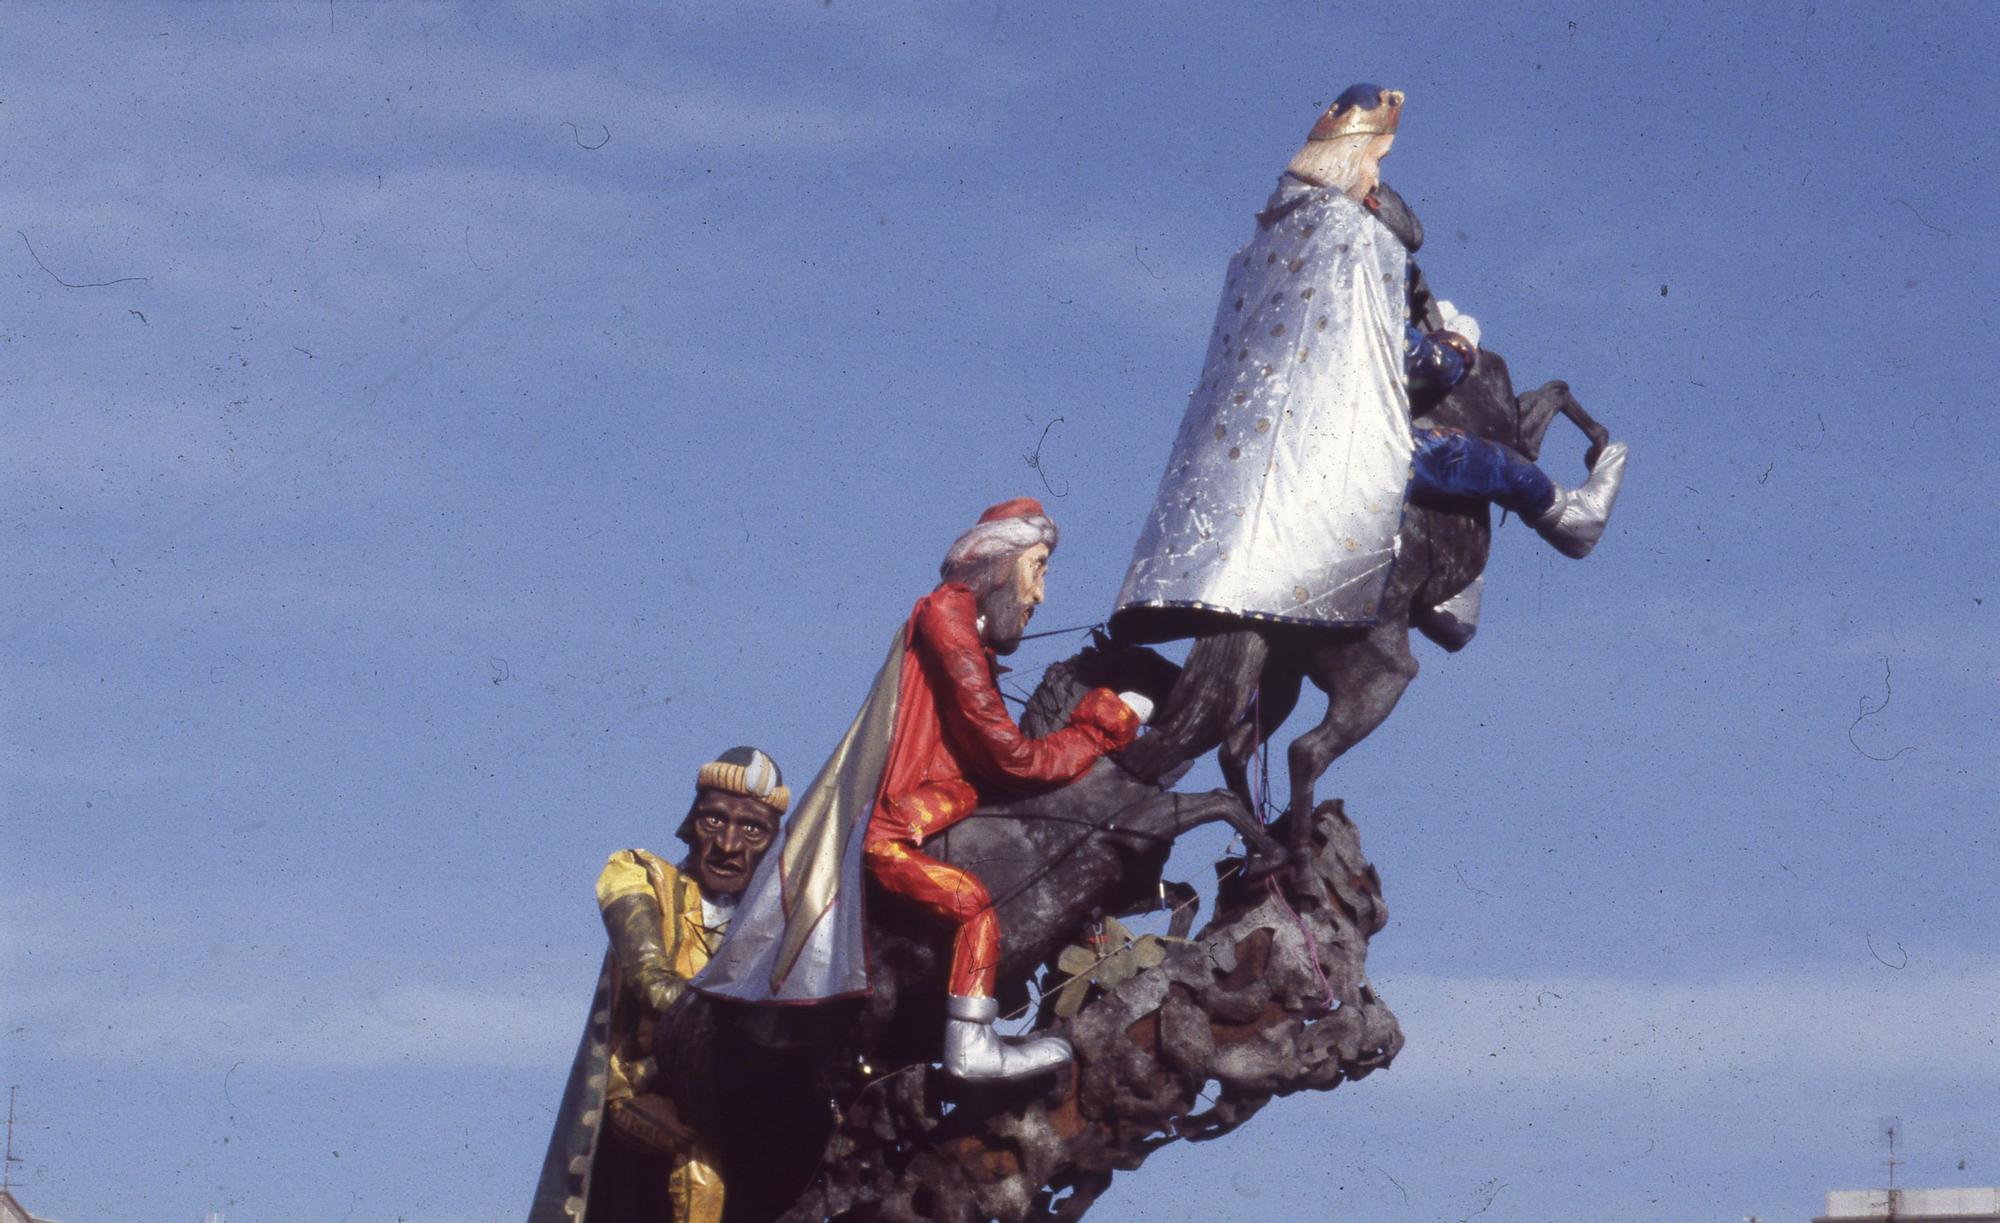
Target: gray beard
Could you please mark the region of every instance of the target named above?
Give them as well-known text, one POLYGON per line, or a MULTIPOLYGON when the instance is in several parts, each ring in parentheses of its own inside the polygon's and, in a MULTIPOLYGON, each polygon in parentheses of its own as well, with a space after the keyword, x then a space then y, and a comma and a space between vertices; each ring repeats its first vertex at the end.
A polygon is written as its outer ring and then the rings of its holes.
POLYGON ((1032 611, 1018 599, 1010 586, 1002 586, 983 596, 979 602, 980 611, 985 620, 984 643, 998 656, 1010 655, 1018 648, 1032 611))

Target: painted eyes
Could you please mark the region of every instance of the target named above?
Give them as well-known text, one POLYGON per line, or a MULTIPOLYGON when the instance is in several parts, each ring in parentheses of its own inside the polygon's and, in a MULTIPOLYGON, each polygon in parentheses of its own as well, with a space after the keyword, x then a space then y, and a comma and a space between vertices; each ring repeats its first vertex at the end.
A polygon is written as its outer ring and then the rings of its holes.
MULTIPOLYGON (((754 843, 768 841, 772 835, 772 830, 758 823, 746 822, 737 822, 734 826, 744 840, 754 843)), ((705 814, 697 817, 697 826, 705 833, 712 836, 720 834, 726 828, 732 826, 728 820, 718 816, 705 814)))

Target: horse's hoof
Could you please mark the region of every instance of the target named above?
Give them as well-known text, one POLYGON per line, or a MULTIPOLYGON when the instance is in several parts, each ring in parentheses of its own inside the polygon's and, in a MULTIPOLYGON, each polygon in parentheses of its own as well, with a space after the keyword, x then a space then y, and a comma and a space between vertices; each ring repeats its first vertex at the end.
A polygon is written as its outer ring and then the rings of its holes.
POLYGON ((1247 850, 1241 874, 1246 882, 1258 882, 1294 865, 1291 854, 1281 847, 1273 845, 1258 849, 1247 850))

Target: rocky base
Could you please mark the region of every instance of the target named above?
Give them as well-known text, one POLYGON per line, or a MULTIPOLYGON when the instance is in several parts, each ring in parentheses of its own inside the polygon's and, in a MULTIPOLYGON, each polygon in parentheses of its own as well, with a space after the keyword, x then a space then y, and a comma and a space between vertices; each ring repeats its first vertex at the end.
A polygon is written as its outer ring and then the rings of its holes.
POLYGON ((1223 879, 1215 918, 1190 941, 1165 943, 1158 962, 1092 995, 1071 1020, 1056 1020, 1046 1003, 1043 1014, 1076 1048, 1076 1065, 1047 1079, 1002 1087, 968 1088, 925 1066, 910 1066, 873 1080, 841 1110, 812 1185, 779 1217, 786 1223, 972 1223, 1078 1219, 1107 1190, 1115 1172, 1136 1169, 1153 1151, 1173 1141, 1211 1139, 1243 1124, 1273 1098, 1303 1090, 1327 1090, 1388 1065, 1403 1044, 1398 1022, 1365 980, 1366 941, 1387 921, 1378 876, 1362 855, 1356 830, 1336 801, 1315 811, 1315 856, 1306 878, 1281 895, 1267 887, 1223 879))

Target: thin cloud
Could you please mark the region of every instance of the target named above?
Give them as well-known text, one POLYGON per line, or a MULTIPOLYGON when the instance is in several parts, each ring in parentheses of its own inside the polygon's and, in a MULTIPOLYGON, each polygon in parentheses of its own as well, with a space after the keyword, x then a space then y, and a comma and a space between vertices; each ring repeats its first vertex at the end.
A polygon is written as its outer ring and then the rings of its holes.
POLYGON ((1191 355, 1188 376, 1192 379, 1199 361, 1199 345, 1205 340, 1226 259, 1234 251, 1218 251, 1207 257, 1189 251, 1183 243, 1110 225, 1098 224, 1072 229, 1044 242, 1027 259, 1028 278, 1039 295, 1091 311, 1091 317, 1135 316, 1149 325, 1185 340, 1191 355))
POLYGON ((495 984, 350 977, 332 990, 324 977, 219 980, 208 986, 125 989, 120 982, 70 976, 19 988, 6 1024, 43 1057, 109 1067, 172 1065, 223 1068, 238 1064, 342 1072, 394 1067, 537 1070, 563 1064, 574 1045, 589 1001, 589 985, 495 984))
POLYGON ((1723 1082, 1986 1080, 2000 1087, 2000 960, 1950 965, 1916 960, 1898 970, 1870 959, 1857 966, 1780 969, 1703 981, 1595 977, 1473 978, 1402 976, 1377 980, 1378 989, 1400 1018, 1410 1043, 1392 1072, 1399 1082, 1452 1091, 1467 1081, 1548 1082, 1601 1091, 1693 1094, 1723 1082))

